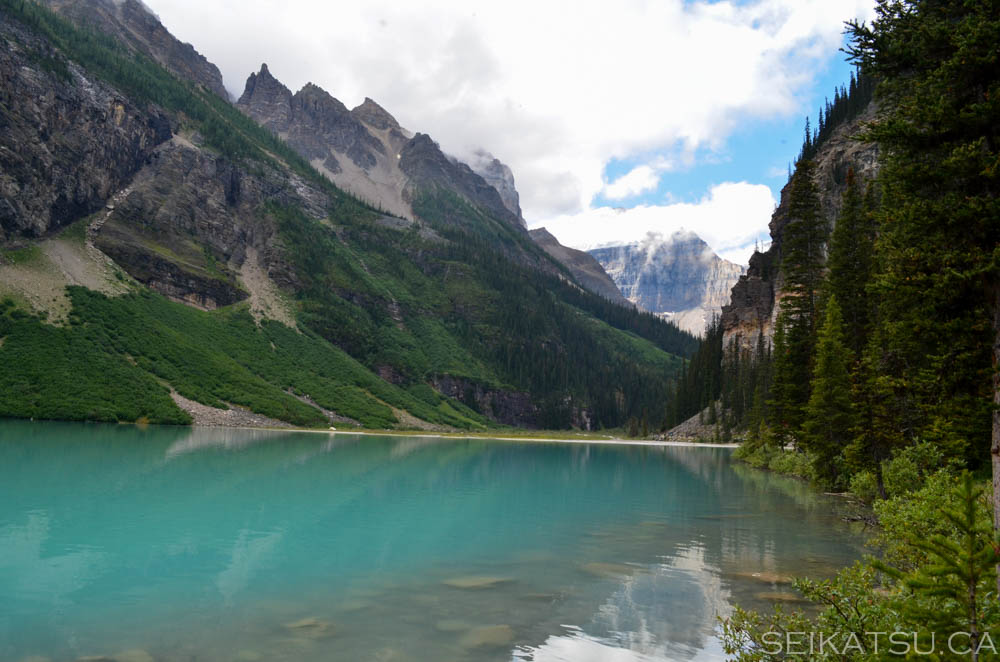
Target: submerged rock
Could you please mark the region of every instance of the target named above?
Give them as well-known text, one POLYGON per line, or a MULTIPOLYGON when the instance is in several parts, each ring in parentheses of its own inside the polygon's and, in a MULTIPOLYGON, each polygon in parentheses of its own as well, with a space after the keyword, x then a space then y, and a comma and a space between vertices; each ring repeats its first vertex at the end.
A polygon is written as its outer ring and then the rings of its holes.
POLYGON ((460 645, 465 648, 496 647, 508 645, 514 640, 514 630, 508 625, 494 625, 474 628, 461 638, 460 645))
POLYGON ((447 586, 460 589, 473 590, 492 588, 515 581, 509 578, 485 576, 467 576, 449 579, 442 582, 447 586))
POLYGON ((791 603, 808 603, 809 601, 794 593, 788 592, 763 592, 754 594, 754 599, 763 600, 774 602, 791 603))
POLYGON ((789 585, 793 583, 794 578, 786 575, 779 574, 774 572, 763 571, 761 572, 740 572, 726 573, 726 577, 742 580, 752 580, 770 584, 782 584, 789 585))
POLYGON ((636 569, 635 567, 619 563, 597 562, 592 562, 579 566, 582 571, 593 576, 604 578, 617 578, 623 576, 632 574, 636 569))
POLYGON ((318 619, 314 617, 307 617, 285 624, 284 627, 297 635, 306 637, 310 639, 319 639, 328 637, 333 635, 335 631, 335 627, 332 623, 318 619))

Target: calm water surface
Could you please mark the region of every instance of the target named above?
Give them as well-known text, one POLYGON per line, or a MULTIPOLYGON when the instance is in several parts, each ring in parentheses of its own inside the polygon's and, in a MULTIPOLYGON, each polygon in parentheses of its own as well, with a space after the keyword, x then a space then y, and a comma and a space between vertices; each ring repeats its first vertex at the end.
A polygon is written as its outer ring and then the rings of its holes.
POLYGON ((62 661, 95 654, 124 662, 296 660, 457 661, 463 660, 612 661, 722 660, 716 624, 736 604, 759 607, 794 598, 784 575, 826 576, 861 555, 860 539, 835 515, 836 504, 796 482, 734 465, 729 449, 543 444, 248 431, 13 422, 0 422, 0 659, 17 661, 32 655, 62 661))

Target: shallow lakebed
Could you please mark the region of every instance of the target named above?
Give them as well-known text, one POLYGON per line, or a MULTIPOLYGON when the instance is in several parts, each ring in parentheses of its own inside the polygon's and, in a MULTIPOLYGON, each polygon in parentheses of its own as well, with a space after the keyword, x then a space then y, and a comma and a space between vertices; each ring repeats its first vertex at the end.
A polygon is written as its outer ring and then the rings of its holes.
POLYGON ((340 435, 255 430, 170 428, 0 421, 0 659, 104 657, 121 661, 410 660, 660 661, 724 659, 715 633, 733 604, 766 609, 776 601, 795 602, 790 576, 825 577, 862 555, 861 537, 838 518, 836 499, 813 493, 805 484, 734 464, 731 449, 629 446, 340 435))

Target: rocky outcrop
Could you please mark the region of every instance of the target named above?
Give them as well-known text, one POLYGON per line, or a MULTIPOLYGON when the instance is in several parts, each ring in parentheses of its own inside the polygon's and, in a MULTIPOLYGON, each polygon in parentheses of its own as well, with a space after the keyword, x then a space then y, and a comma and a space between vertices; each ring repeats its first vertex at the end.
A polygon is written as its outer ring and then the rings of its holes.
POLYGON ((653 234, 640 243, 594 249, 589 252, 603 267, 627 299, 643 309, 674 321, 679 327, 697 335, 703 334, 707 325, 729 300, 730 291, 743 272, 743 267, 719 258, 700 237, 690 232, 678 232, 667 238, 653 234))
POLYGON ((470 167, 488 183, 497 190, 505 207, 519 218, 522 224, 526 226, 519 203, 519 194, 516 189, 512 169, 485 150, 478 150, 473 156, 470 167))
POLYGON ((486 212, 492 217, 526 233, 527 231, 520 217, 509 210, 505 204, 498 190, 471 169, 467 164, 451 160, 443 153, 438 144, 425 134, 419 133, 405 145, 400 153, 400 168, 409 178, 408 194, 412 195, 415 191, 438 188, 450 190, 486 212))
POLYGON ((605 298, 622 305, 633 305, 622 294, 614 282, 595 258, 586 252, 570 248, 560 244, 556 238, 544 228, 529 230, 532 240, 556 260, 565 266, 581 286, 605 298))
POLYGON ((177 76, 203 86, 228 101, 230 97, 223 84, 223 78, 217 66, 210 62, 189 44, 179 41, 164 27, 157 16, 140 0, 41 0, 50 8, 79 24, 88 26, 111 35, 135 50, 149 56, 177 76))
POLYGON ((279 135, 287 132, 292 121, 292 92, 275 78, 271 74, 266 63, 261 65, 260 73, 251 73, 246 83, 244 92, 237 102, 238 107, 264 127, 279 135))
MULTIPOLYGON (((783 287, 783 277, 781 271, 783 233, 790 219, 788 214, 790 182, 781 191, 780 202, 773 214, 769 226, 772 242, 766 253, 754 253, 746 273, 733 287, 729 304, 723 307, 721 319, 726 347, 734 343, 743 348, 750 349, 756 348, 758 337, 762 334, 768 342, 772 339, 783 287)), ((861 141, 856 138, 865 124, 875 118, 876 108, 873 103, 856 118, 838 127, 820 146, 815 157, 815 177, 823 215, 832 228, 841 207, 843 194, 846 189, 848 171, 853 169, 861 184, 876 178, 878 166, 878 145, 861 141)))
POLYGON ((317 218, 325 217, 326 196, 301 181, 290 181, 285 174, 260 168, 252 172, 178 137, 156 150, 122 198, 108 214, 95 239, 95 244, 139 281, 173 299, 208 309, 247 299, 251 285, 241 280, 241 268, 247 259, 254 259, 266 277, 278 287, 292 290, 298 282, 286 258, 274 224, 262 210, 265 201, 303 208, 317 218))
POLYGON ((372 99, 367 96, 363 103, 351 110, 351 114, 364 124, 373 129, 380 131, 386 130, 404 132, 394 117, 372 99))
POLYGON ((172 136, 169 120, 158 109, 138 105, 60 56, 52 47, 0 13, 0 135, 0 239, 7 240, 18 237, 39 237, 102 208, 109 197, 127 184, 158 146, 172 136))
POLYGON ((391 214, 408 219, 414 216, 404 193, 409 178, 400 170, 399 153, 410 138, 392 116, 370 99, 352 110, 318 86, 310 83, 294 94, 271 74, 265 63, 259 71, 248 78, 244 92, 236 104, 245 113, 279 136, 337 185, 391 214))
POLYGON ((502 424, 520 427, 537 427, 538 409, 533 403, 531 397, 528 393, 490 388, 478 383, 458 377, 446 375, 433 378, 430 383, 442 395, 461 401, 489 418, 502 424))
MULTIPOLYGON (((431 138, 424 134, 410 135, 387 111, 370 99, 351 110, 318 86, 309 83, 294 95, 271 74, 266 65, 262 65, 261 70, 249 77, 243 94, 237 104, 245 113, 285 140, 337 185, 391 214, 408 219, 413 219, 412 202, 423 190, 442 188, 457 194, 495 218, 526 232, 519 210, 511 212, 498 190, 466 164, 448 158, 431 138)), ((508 180, 513 188, 512 174, 508 180)))

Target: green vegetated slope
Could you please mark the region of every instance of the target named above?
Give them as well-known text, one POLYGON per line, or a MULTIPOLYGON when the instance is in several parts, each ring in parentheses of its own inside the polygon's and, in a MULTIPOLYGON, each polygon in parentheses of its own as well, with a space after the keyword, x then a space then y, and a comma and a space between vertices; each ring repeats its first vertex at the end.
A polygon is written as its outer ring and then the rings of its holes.
POLYGON ((392 408, 407 410, 425 421, 462 428, 483 428, 486 420, 457 403, 450 403, 429 389, 414 387, 407 391, 378 378, 344 352, 309 332, 301 333, 274 321, 257 325, 242 306, 208 313, 169 301, 147 290, 113 299, 80 287, 69 288, 73 307, 67 326, 51 326, 4 301, 0 318, 0 389, 5 396, 0 402, 0 416, 119 421, 189 422, 189 417, 172 402, 167 384, 185 397, 220 409, 232 402, 268 416, 304 426, 326 425, 328 419, 317 409, 293 396, 307 393, 317 404, 369 427, 385 428, 398 424, 392 408))
POLYGON ((582 290, 524 235, 445 189, 422 190, 413 204, 421 223, 404 230, 380 225, 378 212, 340 191, 277 138, 213 94, 179 80, 146 57, 129 52, 109 37, 82 30, 30 2, 0 0, 3 10, 46 37, 65 56, 131 97, 170 112, 172 125, 199 132, 208 147, 249 173, 273 168, 304 179, 328 196, 327 219, 316 221, 296 205, 267 204, 258 212, 273 221, 295 272, 296 290, 289 292, 302 334, 275 323, 254 324, 243 304, 211 313, 189 309, 144 291, 113 300, 81 289, 73 289, 71 323, 58 329, 9 309, 3 316, 0 382, 13 396, 0 403, 1 415, 85 419, 183 422, 187 417, 173 406, 163 384, 203 404, 239 403, 263 414, 302 425, 323 424, 323 414, 285 392, 292 390, 366 426, 387 427, 398 423, 390 405, 432 423, 464 428, 482 426, 488 404, 504 393, 529 393, 532 406, 523 418, 531 424, 554 428, 571 426, 583 409, 596 427, 614 427, 642 418, 657 427, 663 420, 673 378, 697 340, 651 315, 620 307, 582 290), (430 388, 442 378, 460 379, 463 403, 442 398, 430 388), (392 385, 374 374, 389 375, 392 385))

